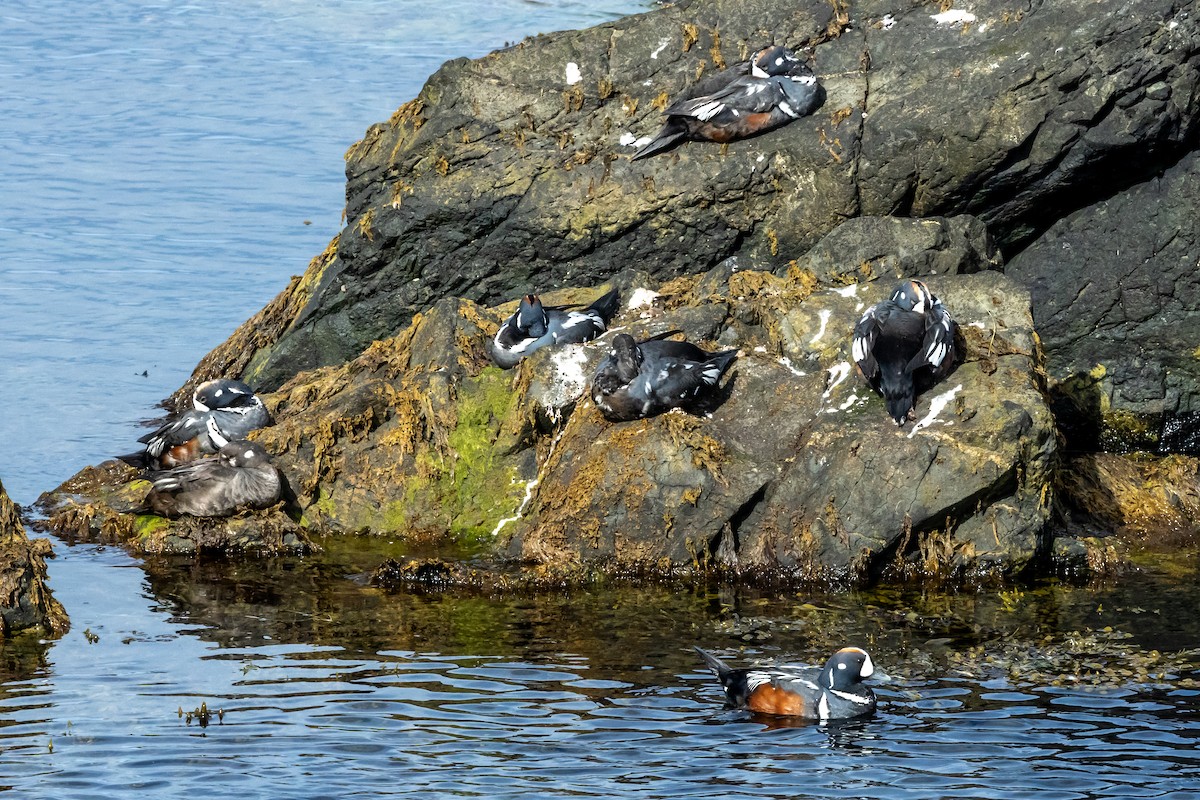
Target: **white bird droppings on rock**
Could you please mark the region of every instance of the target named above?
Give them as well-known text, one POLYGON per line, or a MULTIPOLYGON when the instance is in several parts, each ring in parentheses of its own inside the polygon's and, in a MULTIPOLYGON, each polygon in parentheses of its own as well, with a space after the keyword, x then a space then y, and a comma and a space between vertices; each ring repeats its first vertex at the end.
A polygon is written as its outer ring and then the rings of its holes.
POLYGON ((823 309, 818 312, 818 314, 820 321, 820 327, 816 335, 812 337, 809 342, 810 345, 815 344, 822 338, 825 332, 832 312, 828 309, 823 309))
POLYGON ((952 401, 959 391, 964 387, 960 384, 944 393, 933 398, 930 402, 930 408, 928 414, 919 421, 915 423, 908 435, 910 439, 920 430, 930 426, 933 422, 937 421, 937 415, 952 401))
POLYGON ((849 362, 842 361, 828 369, 829 381, 829 385, 823 394, 823 398, 828 399, 835 388, 849 376, 851 370, 851 366, 849 362))
POLYGON ((936 24, 950 26, 960 24, 965 24, 974 23, 977 18, 973 13, 966 11, 955 9, 951 9, 938 14, 930 15, 936 24))
MULTIPOLYGON (((806 373, 796 368, 788 357, 781 357, 777 361, 794 375, 800 377, 806 376, 806 373)), ((760 349, 756 348, 756 352, 760 349)))
POLYGON ((644 287, 639 287, 632 292, 625 307, 629 310, 652 306, 655 300, 660 294, 644 287))
POLYGON ((552 417, 566 405, 580 398, 586 389, 589 380, 585 370, 588 360, 584 346, 572 345, 556 348, 550 360, 552 368, 550 377, 539 400, 552 417))

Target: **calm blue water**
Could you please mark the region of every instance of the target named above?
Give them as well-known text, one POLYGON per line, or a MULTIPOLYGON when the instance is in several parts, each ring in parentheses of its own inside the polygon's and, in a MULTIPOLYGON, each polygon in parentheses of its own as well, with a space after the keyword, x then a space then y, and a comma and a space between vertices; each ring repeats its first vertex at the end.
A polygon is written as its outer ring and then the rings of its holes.
MULTIPOLYGON (((1177 651, 1200 646, 1193 587, 1047 591, 1027 598, 949 597, 914 624, 904 613, 912 598, 744 598, 664 587, 511 598, 383 592, 365 586, 362 574, 382 556, 365 552, 252 563, 138 561, 116 549, 57 543, 51 583, 73 618, 72 632, 59 641, 0 643, 0 790, 21 798, 326 797, 1026 797, 1200 797, 1196 656, 1177 651), (876 719, 839 727, 778 727, 722 709, 719 691, 688 649, 692 643, 744 652, 735 658, 816 660, 847 640, 869 645, 888 677, 876 683, 883 705, 876 719), (1123 649, 1092 654, 1114 673, 1100 682, 1060 682, 1091 657, 1059 661, 1073 647, 1104 648, 1069 633, 1107 628, 1138 633, 1123 649), (1146 675, 1155 648, 1173 654, 1170 671, 1146 675), (203 704, 213 713, 207 727, 183 714, 203 704), (1038 670, 987 661, 994 651, 1038 670)), ((138 422, 183 381, 200 358, 279 291, 338 230, 343 199, 343 152, 372 124, 415 95, 425 77, 447 58, 480 54, 530 33, 585 25, 647 7, 643 0, 504 0, 154 3, 6 0, 0 13, 0 479, 18 502, 28 503, 85 465, 133 448, 138 422)))
POLYGON ((646 0, 492 0, 400 0, 149 2, 70 3, 6 0, 0 8, 0 441, 0 479, 16 502, 28 503, 84 466, 131 449, 138 420, 155 414, 154 405, 181 385, 200 358, 281 290, 340 229, 344 197, 344 152, 373 123, 387 119, 399 105, 415 96, 427 76, 450 57, 481 55, 525 35, 593 24, 647 8, 646 0))

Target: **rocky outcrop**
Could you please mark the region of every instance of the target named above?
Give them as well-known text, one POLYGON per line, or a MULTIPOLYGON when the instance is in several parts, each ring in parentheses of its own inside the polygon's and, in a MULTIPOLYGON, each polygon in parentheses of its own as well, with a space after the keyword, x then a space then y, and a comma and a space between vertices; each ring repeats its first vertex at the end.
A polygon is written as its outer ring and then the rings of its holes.
POLYGON ((9 498, 0 483, 0 638, 5 638, 21 630, 36 628, 49 635, 59 635, 66 632, 69 626, 67 614, 46 585, 47 573, 45 559, 53 555, 49 542, 43 539, 31 541, 27 538, 17 507, 9 498))
MULTIPOLYGON (((718 568, 750 577, 860 582, 888 574, 1014 574, 1046 554, 1055 435, 1039 379, 1040 358, 1025 291, 991 268, 1000 262, 985 228, 972 218, 909 220, 865 218, 850 220, 780 274, 744 268, 732 259, 707 273, 660 284, 644 273, 624 273, 614 280, 626 301, 613 326, 639 337, 678 328, 692 341, 741 351, 731 376, 708 414, 673 413, 629 423, 606 423, 587 395, 588 381, 609 347, 606 337, 589 344, 540 350, 513 371, 502 371, 487 361, 487 342, 514 304, 488 309, 462 299, 443 299, 396 336, 380 340, 347 364, 303 373, 264 398, 276 423, 254 434, 289 480, 301 526, 326 533, 374 532, 446 553, 505 554, 560 572, 601 564, 619 568, 718 568), (889 295, 898 277, 925 276, 961 323, 962 362, 943 385, 919 398, 916 423, 897 429, 877 396, 851 372, 849 334, 865 307, 889 295)), ((132 509, 144 488, 113 471, 98 503, 80 503, 78 485, 47 506, 57 529, 125 524, 143 549, 148 528, 161 540, 193 539, 158 518, 96 513, 95 508, 132 509)), ((587 303, 611 286, 549 295, 548 303, 587 303)))
POLYGON ((1008 274, 1029 287, 1035 302, 1035 320, 1047 351, 1047 370, 1063 384, 1062 393, 1070 415, 1088 421, 1074 438, 1078 449, 1134 450, 1200 453, 1200 220, 1194 212, 1200 203, 1200 157, 1194 152, 1159 176, 1062 218, 1008 264, 1008 274))
MULTIPOLYGON (((749 575, 864 581, 889 573, 1016 572, 1045 552, 1055 441, 1054 426, 1037 377, 1038 353, 1025 292, 995 272, 969 276, 941 276, 936 291, 963 323, 964 361, 946 382, 919 399, 916 423, 902 430, 887 416, 881 400, 851 371, 848 334, 866 306, 882 299, 894 288, 891 279, 804 294, 802 277, 768 279, 757 273, 732 273, 717 295, 731 297, 730 324, 717 338, 743 347, 725 401, 706 418, 674 413, 632 423, 608 424, 586 400, 570 418, 540 476, 527 519, 518 527, 513 548, 523 556, 549 562, 609 560, 613 562, 718 564, 749 575), (744 318, 767 323, 742 327, 744 318)), ((643 329, 677 326, 670 315, 643 329)))
MULTIPOLYGON (((1072 448, 1189 450, 1198 439, 1196 345, 1187 341, 1200 301, 1190 259, 1200 77, 1200 20, 1182 0, 1128 0, 1102 14, 1084 0, 1009 5, 983 0, 964 10, 876 1, 785 5, 759 0, 686 0, 593 29, 537 37, 481 59, 448 61, 388 122, 374 126, 347 154, 347 225, 304 274, 200 364, 192 380, 237 375, 264 391, 278 424, 254 435, 274 454, 295 494, 274 519, 322 532, 376 532, 461 553, 508 554, 555 567, 595 564, 718 567, 740 574, 861 581, 884 575, 1013 574, 1052 557, 1075 558, 1087 547, 1049 540, 1058 438, 1043 389, 1050 383, 1059 422, 1072 448), (614 284, 636 301, 614 323, 638 336, 678 328, 694 341, 743 351, 711 416, 675 414, 619 425, 604 422, 584 394, 605 342, 537 353, 512 373, 487 364, 485 342, 512 306, 495 305, 532 290, 554 303, 589 301, 614 284), (810 52, 828 96, 821 110, 767 135, 724 145, 689 143, 637 163, 628 159, 640 138, 657 132, 664 105, 771 39, 810 52), (849 331, 864 306, 885 296, 897 278, 924 276, 960 320, 964 360, 944 384, 919 399, 915 428, 898 430, 849 366, 849 331), (1046 326, 1045 362, 1035 327, 1046 326)), ((177 528, 118 514, 129 477, 112 473, 78 499, 59 491, 51 524, 162 546, 177 528)), ((205 534, 198 529, 177 540, 196 545, 205 534)))
POLYGON ((1085 0, 1010 4, 985 0, 963 10, 886 2, 779 4, 762 0, 687 0, 591 29, 537 37, 480 59, 448 61, 388 122, 374 126, 347 154, 347 225, 328 250, 264 315, 206 363, 207 374, 244 373, 259 388, 274 389, 300 370, 352 359, 373 341, 396 334, 416 312, 449 295, 492 304, 528 291, 600 282, 634 264, 657 280, 706 271, 732 255, 781 270, 844 220, 861 215, 935 216, 971 213, 985 221, 1010 258, 1058 218, 1156 175, 1195 145, 1198 113, 1197 18, 1181 0, 1129 0, 1100 14, 1085 0), (766 136, 722 146, 694 143, 645 161, 629 162, 636 139, 656 132, 665 102, 771 39, 809 50, 829 96, 822 110, 766 136))

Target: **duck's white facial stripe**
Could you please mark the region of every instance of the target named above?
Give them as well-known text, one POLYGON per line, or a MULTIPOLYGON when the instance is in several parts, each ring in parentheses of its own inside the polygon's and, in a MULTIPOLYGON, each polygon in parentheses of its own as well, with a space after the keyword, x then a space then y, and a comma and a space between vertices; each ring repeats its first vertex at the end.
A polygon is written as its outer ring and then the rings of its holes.
MULTIPOLYGON (((863 664, 859 672, 859 678, 864 679, 870 677, 874 671, 873 661, 868 653, 860 648, 854 647, 844 648, 844 651, 849 652, 857 653, 861 654, 864 658, 863 664)), ((844 664, 838 664, 839 668, 843 668, 844 664)))
MULTIPOLYGON (((870 697, 845 692, 837 690, 830 690, 830 693, 842 699, 847 700, 862 705, 869 705, 871 701, 870 697)), ((825 699, 823 695, 823 700, 825 699)))

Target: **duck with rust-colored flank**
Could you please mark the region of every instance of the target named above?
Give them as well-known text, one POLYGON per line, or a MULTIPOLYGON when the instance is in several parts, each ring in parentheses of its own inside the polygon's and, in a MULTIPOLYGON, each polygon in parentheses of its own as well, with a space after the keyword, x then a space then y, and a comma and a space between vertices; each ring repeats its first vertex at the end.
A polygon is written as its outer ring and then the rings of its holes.
POLYGON ((872 713, 878 705, 874 693, 861 682, 874 673, 874 663, 865 650, 855 647, 845 647, 836 652, 820 670, 789 666, 731 668, 715 656, 697 647, 695 649, 718 677, 731 707, 769 715, 800 717, 819 720, 846 719, 872 713))
POLYGON ((282 481, 266 450, 260 444, 244 441, 231 441, 222 446, 216 456, 193 461, 166 471, 151 473, 152 489, 143 502, 144 510, 161 516, 176 517, 183 515, 202 517, 226 517, 243 508, 265 508, 279 501, 282 489, 282 481))
POLYGON ((245 382, 229 379, 214 379, 199 384, 192 393, 192 409, 137 440, 146 445, 144 451, 118 456, 122 461, 143 469, 169 469, 217 452, 227 442, 244 438, 247 434, 270 423, 270 415, 262 401, 245 382))
POLYGON ((523 297, 516 312, 503 323, 493 338, 490 353, 496 364, 503 368, 510 368, 542 347, 589 341, 605 333, 608 324, 619 308, 619 290, 614 288, 582 311, 559 307, 545 307, 537 296, 530 294, 523 297))
POLYGON ((811 69, 785 46, 771 46, 757 52, 746 67, 721 73, 728 82, 711 92, 695 97, 680 99, 665 109, 667 122, 655 138, 635 152, 631 160, 637 160, 661 153, 684 141, 691 140, 723 143, 764 133, 815 111, 823 100, 823 90, 811 69))
POLYGON ((739 352, 735 349, 716 353, 710 353, 686 341, 665 341, 665 337, 675 335, 681 331, 670 331, 640 342, 625 333, 615 335, 611 352, 600 364, 592 380, 591 397, 603 415, 611 421, 627 421, 653 416, 678 408, 687 408, 712 394, 739 352))
POLYGON ((885 400, 889 414, 899 426, 913 416, 916 395, 928 389, 948 374, 956 361, 955 339, 956 325, 947 309, 921 280, 909 280, 900 284, 888 299, 868 308, 853 331, 852 354, 860 373, 885 400))

